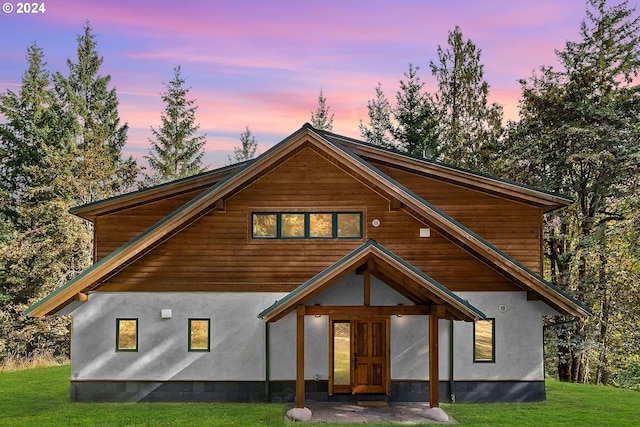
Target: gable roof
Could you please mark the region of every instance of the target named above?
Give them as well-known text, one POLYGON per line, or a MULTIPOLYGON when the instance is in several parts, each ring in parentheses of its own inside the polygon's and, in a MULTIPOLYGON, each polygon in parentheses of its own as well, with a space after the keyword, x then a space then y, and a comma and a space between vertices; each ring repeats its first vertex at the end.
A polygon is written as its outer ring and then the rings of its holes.
POLYGON ((53 314, 70 302, 79 294, 93 290, 129 264, 215 208, 227 198, 235 194, 285 160, 305 148, 310 147, 326 156, 331 157, 336 165, 349 172, 385 196, 399 201, 404 209, 431 226, 441 234, 526 290, 535 292, 545 301, 561 313, 582 316, 591 314, 588 309, 523 266, 453 219, 380 171, 341 144, 336 143, 332 138, 326 138, 323 134, 307 124, 293 134, 254 160, 245 164, 223 178, 208 189, 118 249, 99 261, 69 282, 29 308, 24 314, 35 316, 53 314))
POLYGON ((297 305, 304 303, 349 273, 370 262, 373 264, 372 272, 374 276, 385 276, 383 281, 411 300, 417 305, 442 305, 446 307, 446 312, 441 315, 461 320, 471 321, 485 318, 484 313, 456 295, 445 287, 375 241, 371 239, 300 286, 272 305, 261 312, 258 317, 268 322, 276 321, 295 309, 297 305), (401 280, 395 281, 389 276, 399 275, 401 280))

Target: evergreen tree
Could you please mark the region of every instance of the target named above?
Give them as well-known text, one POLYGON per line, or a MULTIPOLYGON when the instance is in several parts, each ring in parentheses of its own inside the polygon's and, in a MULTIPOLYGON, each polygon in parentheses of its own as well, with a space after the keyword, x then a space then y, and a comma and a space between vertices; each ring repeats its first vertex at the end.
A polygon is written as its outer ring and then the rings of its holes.
POLYGON ((83 156, 90 152, 94 155, 105 155, 104 162, 115 173, 111 176, 105 176, 103 181, 93 183, 93 191, 84 203, 110 196, 132 185, 137 174, 137 166, 133 158, 121 159, 122 149, 126 141, 127 124, 121 125, 118 112, 118 102, 115 88, 107 89, 112 77, 99 75, 99 71, 104 59, 96 52, 97 42, 87 21, 82 35, 78 36, 77 63, 67 59, 69 76, 65 77, 58 73, 54 76, 56 94, 62 103, 59 113, 67 123, 65 128, 73 130, 77 155, 83 156))
POLYGON ((174 78, 166 85, 166 92, 161 94, 161 98, 165 105, 165 109, 161 116, 161 125, 157 130, 151 127, 154 138, 150 138, 151 148, 146 158, 154 175, 146 177, 148 183, 160 183, 193 175, 204 171, 202 160, 204 155, 205 135, 196 136, 200 126, 196 121, 195 114, 197 107, 194 99, 186 99, 191 88, 185 86, 185 81, 181 76, 181 67, 179 66, 174 69, 174 78))
POLYGON ((380 81, 375 90, 376 94, 376 98, 367 102, 369 120, 369 124, 365 125, 361 119, 359 125, 361 137, 371 144, 392 148, 396 147, 393 141, 391 118, 392 109, 387 99, 382 90, 380 81))
POLYGON ((232 164, 241 162, 252 159, 256 156, 257 153, 258 143, 248 126, 246 126, 245 131, 240 135, 241 147, 234 147, 234 154, 233 158, 229 155, 229 163, 232 164))
POLYGON ((314 128, 331 132, 333 129, 333 124, 334 114, 329 115, 330 107, 326 106, 326 99, 323 95, 323 92, 321 88, 318 100, 318 108, 314 111, 311 112, 311 124, 314 128))
POLYGON ((549 275, 555 284, 567 290, 595 311, 592 319, 557 320, 549 330, 555 332, 556 365, 559 378, 566 381, 588 381, 590 372, 599 374, 597 380, 606 382, 611 368, 608 357, 611 341, 611 321, 628 310, 615 301, 620 289, 615 287, 611 267, 620 263, 610 255, 618 252, 612 247, 614 229, 634 211, 624 210, 622 200, 636 194, 639 176, 638 167, 640 156, 640 128, 637 123, 640 106, 640 86, 634 79, 640 70, 640 18, 632 18, 635 9, 629 9, 627 1, 607 9, 605 0, 588 0, 586 19, 580 27, 581 41, 567 43, 564 50, 556 53, 563 69, 544 67, 528 81, 522 81, 523 94, 519 122, 510 126, 508 139, 502 147, 503 160, 500 167, 514 178, 571 196, 576 202, 568 208, 547 215, 545 225, 547 233, 546 250, 549 255, 549 275), (588 366, 600 366, 589 371, 588 366))
POLYGON ((0 112, 4 117, 6 122, 0 125, 0 188, 5 191, 4 216, 15 218, 16 214, 15 210, 18 203, 27 196, 28 188, 36 184, 33 171, 41 167, 43 163, 45 145, 61 143, 59 139, 53 137, 54 117, 50 111, 55 96, 49 87, 51 80, 49 72, 45 68, 44 53, 35 43, 28 48, 26 56, 28 68, 22 78, 22 85, 18 94, 8 90, 0 96, 0 112))
POLYGON ((437 155, 436 119, 430 95, 423 92, 424 84, 417 75, 419 68, 410 63, 408 72, 404 74, 407 80, 400 80, 400 88, 396 95, 396 105, 392 112, 396 122, 391 131, 399 147, 410 154, 434 159, 437 155))
POLYGON ((435 101, 438 117, 441 158, 445 162, 475 170, 487 170, 489 154, 486 150, 500 137, 502 129, 502 107, 495 103, 488 104, 489 84, 483 80, 483 66, 480 62, 481 51, 468 39, 464 41, 460 28, 456 27, 454 31, 449 32, 447 50, 438 45, 438 63, 430 61, 431 73, 437 78, 439 90, 435 97, 435 101))

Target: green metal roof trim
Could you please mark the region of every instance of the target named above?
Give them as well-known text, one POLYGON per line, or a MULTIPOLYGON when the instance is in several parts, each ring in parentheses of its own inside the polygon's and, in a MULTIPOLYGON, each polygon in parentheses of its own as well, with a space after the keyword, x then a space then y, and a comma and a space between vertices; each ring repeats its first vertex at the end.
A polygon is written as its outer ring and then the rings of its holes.
POLYGON ((236 168, 244 168, 247 164, 252 162, 254 160, 250 160, 242 162, 225 166, 215 169, 175 180, 145 188, 121 194, 104 199, 73 207, 69 209, 70 214, 81 210, 94 207, 117 200, 134 195, 138 195, 177 184, 186 182, 207 176, 219 173, 236 168))
POLYGON ((489 174, 475 171, 457 166, 410 154, 393 148, 380 146, 360 140, 348 137, 323 130, 313 129, 318 133, 322 135, 327 139, 334 140, 343 140, 355 144, 377 149, 400 156, 413 159, 425 163, 460 172, 462 172, 502 183, 552 196, 565 200, 572 203, 575 201, 572 198, 566 195, 541 188, 535 186, 529 185, 499 177, 489 174))
POLYGON ((370 164, 355 154, 330 139, 328 139, 322 135, 326 141, 352 158, 383 180, 396 187, 421 204, 428 210, 432 211, 443 219, 471 236, 494 253, 507 260, 515 266, 520 269, 545 286, 572 303, 578 306, 591 315, 593 314, 591 310, 562 290, 547 281, 487 241, 483 238, 431 204, 404 186, 370 164))
POLYGON ((392 259, 397 263, 408 269, 442 293, 454 300, 482 319, 486 317, 484 313, 472 305, 466 300, 462 299, 454 293, 398 256, 382 246, 372 239, 369 240, 333 264, 310 279, 258 314, 258 318, 262 319, 270 313, 293 299, 301 293, 312 286, 321 279, 333 272, 340 269, 341 267, 359 256, 370 248, 375 248, 385 255, 392 259))

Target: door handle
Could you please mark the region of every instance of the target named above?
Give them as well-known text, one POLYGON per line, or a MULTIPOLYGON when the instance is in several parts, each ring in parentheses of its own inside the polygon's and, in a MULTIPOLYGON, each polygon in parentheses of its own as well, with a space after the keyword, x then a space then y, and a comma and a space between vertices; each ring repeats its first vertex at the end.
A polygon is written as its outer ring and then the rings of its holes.
POLYGON ((358 357, 357 353, 354 353, 354 361, 353 370, 356 370, 357 368, 357 357, 358 357))

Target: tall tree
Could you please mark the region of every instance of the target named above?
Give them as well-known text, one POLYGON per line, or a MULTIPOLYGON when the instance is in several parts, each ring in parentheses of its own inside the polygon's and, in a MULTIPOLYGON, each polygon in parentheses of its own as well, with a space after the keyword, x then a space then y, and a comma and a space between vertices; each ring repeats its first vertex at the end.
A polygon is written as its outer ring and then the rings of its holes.
POLYGON ((35 185, 34 169, 42 166, 44 158, 44 146, 48 144, 60 144, 59 139, 52 136, 52 123, 55 118, 50 110, 55 97, 49 86, 51 82, 50 73, 45 69, 44 54, 41 48, 34 44, 28 48, 26 56, 28 68, 22 78, 22 86, 17 94, 9 90, 0 95, 0 112, 7 122, 0 124, 0 184, 6 195, 4 215, 15 216, 15 212, 11 213, 19 202, 27 196, 28 188, 35 185))
POLYGON ((396 122, 391 131, 399 147, 410 154, 434 159, 438 154, 436 130, 436 118, 432 103, 431 96, 423 91, 424 84, 417 75, 419 68, 410 63, 408 72, 404 74, 406 80, 399 80, 400 88, 396 95, 396 105, 392 112, 396 122))
POLYGON ((632 212, 621 208, 623 200, 636 192, 639 177, 638 166, 640 158, 640 127, 638 123, 638 111, 640 107, 640 87, 634 79, 640 70, 640 18, 633 18, 634 9, 630 9, 627 1, 607 9, 606 0, 588 0, 586 18, 580 28, 581 41, 566 43, 565 49, 557 53, 562 70, 545 67, 528 81, 522 81, 523 94, 519 122, 511 125, 508 138, 502 148, 502 169, 516 179, 570 195, 576 202, 569 208, 548 215, 545 222, 547 234, 546 249, 549 255, 549 275, 555 284, 565 289, 594 310, 592 319, 563 319, 554 323, 557 370, 559 378, 566 381, 588 381, 590 373, 599 372, 600 380, 608 377, 607 351, 603 353, 598 348, 607 349, 611 342, 611 322, 616 303, 611 272, 612 265, 620 265, 609 256, 613 252, 611 236, 618 223, 625 220, 632 212), (599 364, 601 369, 588 369, 599 364))
POLYGON ((501 105, 488 103, 489 84, 484 80, 483 66, 480 61, 481 50, 470 40, 464 40, 460 28, 456 26, 454 30, 449 32, 447 48, 438 47, 438 63, 430 61, 431 70, 438 82, 438 93, 434 96, 438 117, 438 126, 442 161, 475 170, 488 170, 488 146, 494 143, 501 135, 503 114, 501 105))
POLYGON ((23 319, 21 314, 29 304, 50 292, 88 265, 92 248, 89 231, 83 221, 70 215, 67 210, 79 200, 86 200, 78 191, 86 193, 92 188, 93 180, 78 181, 80 176, 99 176, 106 169, 102 159, 90 168, 87 162, 88 152, 77 156, 71 116, 49 87, 51 75, 44 69, 43 51, 33 44, 27 51, 28 68, 22 79, 22 86, 18 94, 8 91, 0 96, 0 111, 6 120, 0 131, 0 149, 2 153, 2 211, 0 217, 3 233, 0 243, 0 360, 10 355, 22 357, 44 352, 66 356, 68 347, 67 319, 23 319))
POLYGON ((97 42, 88 21, 83 28, 83 34, 77 37, 77 62, 68 59, 69 76, 65 77, 60 73, 54 74, 55 91, 63 106, 59 112, 67 122, 66 128, 74 130, 77 155, 82 156, 92 151, 93 155, 105 155, 104 162, 114 173, 100 182, 93 182, 93 191, 85 202, 89 202, 115 194, 132 185, 137 174, 137 166, 133 158, 123 159, 122 154, 128 128, 127 124, 121 125, 118 110, 118 101, 115 88, 108 88, 111 79, 110 75, 100 76, 99 71, 104 59, 97 52, 97 42))
POLYGON ((229 163, 232 164, 241 162, 252 159, 256 156, 257 153, 258 143, 255 137, 252 133, 247 125, 244 132, 240 135, 241 147, 234 147, 234 157, 229 156, 229 163))
POLYGON ((206 135, 197 135, 200 125, 196 123, 195 113, 198 108, 195 104, 195 99, 186 99, 191 88, 185 86, 186 81, 181 77, 181 67, 179 66, 174 69, 174 78, 166 85, 166 91, 160 95, 165 105, 165 109, 161 116, 161 125, 157 130, 151 127, 154 138, 150 138, 151 148, 148 156, 145 156, 154 174, 147 177, 148 183, 160 183, 196 174, 205 170, 202 162, 206 140, 206 135))
POLYGON ((331 132, 333 130, 333 126, 334 114, 329 115, 330 106, 326 106, 326 97, 323 96, 323 91, 321 87, 318 99, 318 106, 316 110, 311 112, 311 124, 314 128, 324 130, 331 132))
POLYGON ((379 81, 375 90, 376 94, 376 98, 367 102, 369 120, 369 124, 365 125, 360 119, 360 134, 366 141, 376 145, 392 148, 395 147, 392 133, 393 127, 391 121, 392 108, 382 90, 381 84, 379 81))

